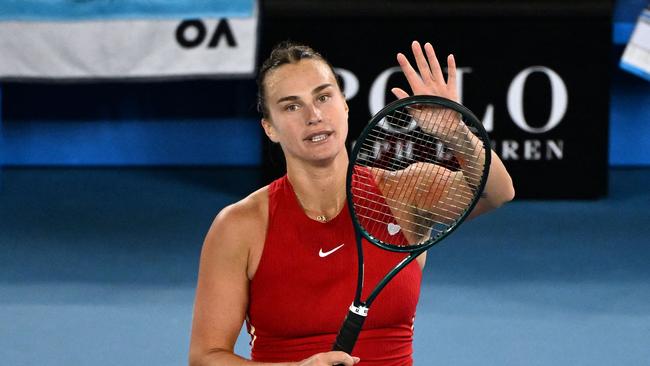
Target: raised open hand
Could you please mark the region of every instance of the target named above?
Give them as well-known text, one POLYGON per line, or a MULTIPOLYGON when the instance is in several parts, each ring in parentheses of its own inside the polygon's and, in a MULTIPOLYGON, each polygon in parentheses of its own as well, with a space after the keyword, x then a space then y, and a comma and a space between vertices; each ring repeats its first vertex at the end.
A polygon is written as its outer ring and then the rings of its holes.
MULTIPOLYGON (((450 54, 447 58, 448 76, 446 81, 432 45, 427 42, 424 46, 424 51, 419 42, 413 40, 412 47, 412 51, 418 68, 418 72, 413 68, 405 55, 401 53, 397 53, 397 60, 411 88, 413 95, 431 95, 443 97, 458 102, 458 97, 456 83, 456 66, 454 57, 450 54)), ((391 91, 397 98, 402 99, 410 95, 401 88, 392 88, 391 91)))

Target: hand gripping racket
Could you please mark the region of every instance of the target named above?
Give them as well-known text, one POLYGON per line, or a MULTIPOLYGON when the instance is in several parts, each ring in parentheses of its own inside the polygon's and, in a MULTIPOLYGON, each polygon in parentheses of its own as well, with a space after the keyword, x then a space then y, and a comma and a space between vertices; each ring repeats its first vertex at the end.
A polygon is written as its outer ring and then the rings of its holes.
POLYGON ((412 96, 392 102, 372 117, 353 148, 346 180, 347 200, 355 231, 358 256, 358 274, 355 298, 337 336, 333 349, 351 353, 372 303, 380 292, 396 274, 425 251, 442 240, 461 224, 480 198, 488 175, 491 155, 489 139, 481 123, 466 107, 445 98, 430 96, 412 96), (376 286, 363 302, 361 296, 364 283, 362 238, 385 250, 408 253, 376 286))

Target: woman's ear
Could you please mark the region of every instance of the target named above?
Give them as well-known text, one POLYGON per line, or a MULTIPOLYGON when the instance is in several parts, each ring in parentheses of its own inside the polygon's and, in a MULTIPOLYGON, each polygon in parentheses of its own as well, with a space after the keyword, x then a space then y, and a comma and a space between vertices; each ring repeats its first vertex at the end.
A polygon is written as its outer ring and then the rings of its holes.
POLYGON ((261 124, 265 132, 265 133, 272 142, 277 143, 278 141, 275 135, 275 133, 274 128, 272 124, 268 119, 264 118, 261 119, 261 124))

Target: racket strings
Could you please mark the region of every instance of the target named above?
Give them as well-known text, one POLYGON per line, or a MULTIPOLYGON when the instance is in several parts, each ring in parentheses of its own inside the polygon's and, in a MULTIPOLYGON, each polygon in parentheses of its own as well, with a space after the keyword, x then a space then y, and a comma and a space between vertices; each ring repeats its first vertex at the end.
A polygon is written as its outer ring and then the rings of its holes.
MULTIPOLYGON (((455 118, 457 118, 459 122, 462 122, 462 117, 458 112, 445 108, 446 112, 436 113, 440 117, 435 121, 428 121, 429 126, 432 122, 436 127, 432 131, 432 135, 425 132, 415 133, 409 137, 415 140, 426 141, 433 136, 446 133, 441 127, 443 120, 449 120, 455 118), (420 136, 426 136, 429 138, 424 138, 420 136), (457 115, 457 117, 452 117, 453 115, 457 115)), ((469 143, 472 145, 448 143, 443 144, 447 149, 456 153, 461 157, 472 158, 475 156, 477 147, 479 147, 480 140, 469 143)), ((402 123, 406 123, 412 117, 413 111, 418 109, 411 107, 405 107, 412 112, 405 113, 399 110, 395 111, 395 114, 391 116, 394 120, 402 123)), ((471 168, 482 169, 483 166, 470 164, 465 168, 471 168)), ((476 170, 474 174, 480 173, 481 170, 476 170)), ((469 159, 470 162, 474 161, 473 159, 469 159)))
MULTIPOLYGON (((395 179, 389 176, 386 180, 391 183, 399 187, 398 189, 404 193, 408 192, 405 188, 409 185, 410 181, 402 182, 398 179, 395 179)), ((419 181, 416 181, 414 189, 422 193, 426 193, 430 192, 431 185, 426 183, 425 181, 420 179, 419 181)), ((441 193, 450 193, 449 191, 445 191, 446 184, 436 185, 436 191, 432 193, 437 196, 441 193)), ((450 178, 450 175, 444 175, 441 179, 446 180, 450 178)), ((406 197, 400 196, 397 199, 406 197)), ((409 178, 415 178, 413 175, 409 178)))
MULTIPOLYGON (((393 213, 409 214, 415 219, 420 219, 413 225, 425 228, 430 228, 434 224, 442 225, 454 221, 459 212, 464 209, 465 205, 458 205, 457 202, 468 204, 467 197, 463 195, 453 195, 459 200, 450 200, 451 203, 449 204, 434 216, 427 215, 425 210, 423 213, 419 208, 413 204, 406 204, 402 201, 377 194, 369 193, 364 190, 365 199, 372 202, 376 206, 382 206, 384 201, 391 207, 393 213), (375 199, 370 201, 369 196, 375 199), (436 220, 435 217, 442 220, 436 220), (427 224, 422 224, 423 221, 427 224)), ((380 216, 384 214, 382 210, 368 207, 372 205, 366 205, 365 210, 380 216)), ((366 218, 374 218, 376 222, 385 224, 387 223, 377 218, 359 214, 358 216, 366 218)))
MULTIPOLYGON (((383 141, 389 141, 394 136, 384 131, 374 131, 362 143, 361 151, 368 156, 381 156, 381 145, 376 143, 371 145, 372 142, 383 141)), ((446 145, 442 145, 453 153, 455 152, 467 158, 469 162, 466 167, 465 174, 472 175, 479 179, 483 166, 473 162, 474 155, 470 155, 463 150, 455 150, 446 145)), ((416 132, 409 135, 405 140, 418 143, 418 146, 428 146, 432 148, 439 149, 433 142, 429 143, 429 140, 418 135, 432 136, 420 132, 416 132)), ((412 165, 405 159, 399 160, 397 159, 392 159, 386 168, 390 170, 400 170, 412 165)), ((418 161, 428 161, 440 163, 440 161, 435 160, 423 151, 412 151, 411 160, 418 161)))
MULTIPOLYGON (((358 185, 362 185, 366 187, 363 189, 359 188, 361 187, 353 188, 353 191, 358 191, 359 195, 364 194, 366 199, 372 196, 375 200, 372 202, 378 205, 382 205, 384 201, 397 205, 401 205, 410 209, 415 209, 419 207, 412 203, 408 204, 404 203, 405 201, 401 196, 386 196, 371 192, 370 191, 374 184, 358 182, 358 185)), ((444 191, 445 185, 441 185, 436 188, 436 190, 433 194, 446 193, 446 197, 456 198, 447 206, 454 208, 462 208, 471 202, 471 197, 469 197, 465 194, 457 193, 459 192, 454 193, 450 190, 444 191), (459 206, 457 203, 463 204, 459 206)), ((411 211, 403 211, 405 213, 411 211)), ((457 212, 448 210, 450 212, 457 212)), ((440 211, 444 211, 444 208, 440 211)))
POLYGON ((402 118, 396 117, 402 122, 406 120, 407 116, 414 116, 418 113, 428 113, 427 116, 438 116, 432 120, 425 119, 424 123, 430 128, 432 124, 435 127, 430 131, 434 136, 443 135, 450 133, 455 134, 454 138, 463 143, 455 143, 448 141, 444 141, 444 145, 458 158, 464 159, 466 164, 464 164, 463 169, 464 176, 474 179, 480 180, 483 168, 483 164, 473 164, 473 162, 480 162, 476 155, 482 153, 480 149, 482 141, 478 138, 470 141, 463 137, 467 134, 462 132, 463 129, 473 134, 477 132, 475 128, 469 128, 464 122, 462 114, 449 108, 435 107, 428 106, 429 112, 421 112, 420 107, 411 107, 407 106, 408 114, 398 110, 394 113, 402 118))
MULTIPOLYGON (((441 144, 448 150, 454 153, 455 157, 469 158, 470 163, 464 169, 471 168, 480 169, 482 166, 471 164, 472 160, 476 153, 480 140, 472 142, 464 140, 463 144, 446 141, 441 144)), ((439 127, 442 123, 439 121, 434 121, 433 123, 436 127, 431 130, 431 134, 425 132, 412 134, 409 138, 410 139, 422 141, 427 141, 432 135, 435 136, 440 134, 445 135, 450 131, 444 131, 439 127), (428 137, 426 138, 420 137, 423 135, 428 137)), ((442 120, 449 120, 453 118, 447 115, 453 114, 455 115, 459 113, 449 110, 448 113, 442 112, 442 115, 437 119, 442 120)), ((394 117, 394 119, 401 122, 406 121, 405 117, 411 115, 400 111, 396 111, 396 114, 406 116, 404 117, 394 117)), ((459 122, 461 122, 460 117, 457 117, 459 122)), ((428 124, 432 124, 430 120, 428 124)), ((474 172, 475 175, 478 172, 474 172)))
MULTIPOLYGON (((414 235, 422 238, 418 242, 410 245, 417 245, 426 241, 429 239, 429 236, 425 237, 422 232, 411 229, 400 227, 400 231, 410 234, 414 235)), ((382 225, 386 225, 385 222, 374 217, 363 215, 358 215, 358 217, 366 221, 370 221, 376 224, 382 225)), ((432 227, 424 225, 418 225, 423 229, 429 230, 432 227)), ((441 230, 431 229, 436 231, 437 234, 440 234, 444 232, 444 230, 440 229, 441 230)))
MULTIPOLYGON (((428 233, 429 230, 434 231, 438 234, 443 233, 449 223, 441 220, 434 220, 429 217, 426 217, 422 215, 413 215, 413 221, 409 223, 411 224, 410 227, 400 227, 401 230, 405 232, 417 235, 416 243, 411 243, 408 245, 416 245, 428 239, 429 237, 424 237, 423 233, 428 233), (415 219, 422 219, 418 220, 415 219)), ((366 210, 370 211, 371 215, 365 214, 357 214, 357 217, 371 221, 375 224, 382 226, 387 225, 386 221, 379 217, 372 215, 373 213, 378 214, 382 214, 382 212, 378 210, 366 210)), ((377 232, 373 230, 369 230, 370 235, 377 232)), ((451 222, 452 218, 448 218, 451 222)))
MULTIPOLYGON (((454 218, 449 217, 441 217, 437 220, 422 214, 417 214, 417 210, 397 210, 392 206, 394 212, 401 213, 408 213, 412 218, 406 223, 402 222, 403 226, 401 224, 399 229, 405 233, 414 235, 407 245, 418 245, 428 240, 431 234, 435 231, 435 235, 443 234, 454 218), (441 219, 446 219, 449 221, 439 220, 441 219)), ((357 213, 357 217, 364 220, 364 225, 369 233, 376 237, 381 237, 379 233, 391 223, 390 221, 385 219, 385 214, 383 210, 367 208, 363 212, 366 214, 357 213)))
POLYGON ((418 105, 401 108, 386 116, 369 131, 360 143, 355 165, 370 169, 371 173, 355 173, 353 177, 352 199, 356 215, 367 232, 377 238, 394 239, 383 234, 388 230, 391 236, 391 224, 396 221, 408 243, 388 243, 396 246, 419 245, 446 232, 462 217, 473 201, 485 168, 485 159, 480 156, 485 150, 485 141, 471 136, 477 130, 465 125, 462 114, 450 108, 418 105), (414 120, 419 128, 414 129, 414 120))
MULTIPOLYGON (((427 216, 423 213, 414 213, 420 208, 413 205, 407 205, 400 202, 394 200, 386 199, 388 204, 394 203, 390 208, 393 208, 393 212, 397 211, 398 213, 411 214, 416 218, 424 220, 442 224, 444 222, 440 222, 434 219, 430 216, 427 216), (405 207, 401 209, 399 206, 405 207)), ((462 209, 464 206, 454 205, 449 205, 450 208, 442 211, 452 215, 446 216, 442 214, 435 215, 439 218, 449 220, 453 220, 455 215, 459 212, 456 210, 452 210, 452 208, 458 209, 462 209)), ((367 208, 368 211, 375 212, 378 214, 382 214, 382 211, 377 209, 367 208)), ((374 201, 379 205, 382 204, 378 201, 374 201)), ((465 198, 461 196, 460 198, 465 198)))

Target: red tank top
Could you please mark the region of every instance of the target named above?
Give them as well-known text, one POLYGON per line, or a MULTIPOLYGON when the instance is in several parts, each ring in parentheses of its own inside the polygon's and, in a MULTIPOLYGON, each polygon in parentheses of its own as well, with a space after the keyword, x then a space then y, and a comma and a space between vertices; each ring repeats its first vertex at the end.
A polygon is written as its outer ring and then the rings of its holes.
MULTIPOLYGON (((356 287, 357 259, 355 236, 348 208, 344 207, 338 216, 324 224, 308 218, 298 203, 290 182, 286 176, 271 183, 268 190, 269 198, 268 230, 260 263, 250 285, 247 325, 251 340, 251 356, 254 361, 275 362, 299 361, 319 352, 330 351, 341 324, 353 300, 356 287)), ((417 261, 413 261, 392 279, 373 303, 352 354, 361 358, 360 366, 383 365, 412 365, 412 351, 413 323, 418 300, 422 273, 417 261)), ((381 249, 364 241, 365 284, 362 296, 364 300, 380 279, 406 255, 381 249)))

